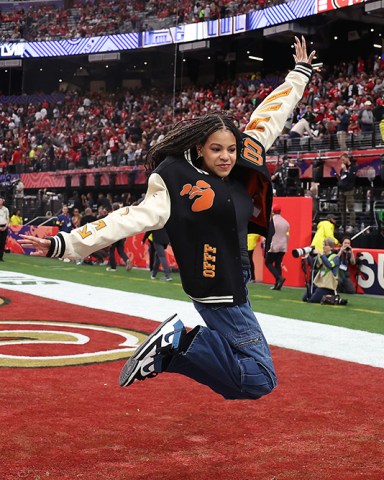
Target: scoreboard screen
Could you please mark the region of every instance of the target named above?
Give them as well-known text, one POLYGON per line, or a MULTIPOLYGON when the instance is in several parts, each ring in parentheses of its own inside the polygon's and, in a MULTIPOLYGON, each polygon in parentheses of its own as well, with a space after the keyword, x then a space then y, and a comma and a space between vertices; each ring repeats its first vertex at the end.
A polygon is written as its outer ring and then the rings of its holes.
POLYGON ((317 5, 316 6, 316 11, 317 13, 321 13, 341 8, 355 5, 360 4, 365 2, 367 0, 316 0, 317 5))

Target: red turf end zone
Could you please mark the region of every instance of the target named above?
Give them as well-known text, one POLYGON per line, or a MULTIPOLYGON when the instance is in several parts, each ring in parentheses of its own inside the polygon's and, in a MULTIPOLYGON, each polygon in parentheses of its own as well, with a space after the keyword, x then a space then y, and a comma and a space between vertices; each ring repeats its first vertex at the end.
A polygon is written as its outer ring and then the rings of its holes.
MULTIPOLYGON (((224 480, 334 480, 382 480, 384 476, 384 371, 380 369, 279 348, 272 348, 280 384, 274 393, 258 401, 225 401, 207 388, 181 376, 168 374, 123 389, 118 386, 118 377, 123 361, 67 367, 47 368, 0 368, 1 394, 1 448, 0 479, 104 480, 210 480, 215 477, 224 480)), ((153 323, 142 319, 76 306, 0 289, 0 297, 9 299, 11 303, 0 306, 0 332, 10 328, 5 322, 30 320, 91 323, 101 325, 116 326, 150 332, 154 327, 153 323)), ((56 350, 63 353, 63 345, 50 346, 52 355, 56 350)), ((0 342, 0 356, 11 349, 0 342)))

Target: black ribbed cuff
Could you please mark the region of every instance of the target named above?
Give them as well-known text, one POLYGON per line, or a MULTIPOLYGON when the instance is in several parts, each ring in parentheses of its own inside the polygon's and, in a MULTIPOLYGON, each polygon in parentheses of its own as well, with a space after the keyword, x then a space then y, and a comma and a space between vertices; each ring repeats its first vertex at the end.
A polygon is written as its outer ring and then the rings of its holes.
POLYGON ((313 66, 308 63, 302 62, 298 62, 295 66, 294 71, 299 72, 306 76, 309 80, 311 78, 313 70, 313 66))
POLYGON ((65 250, 65 242, 63 236, 59 232, 56 236, 52 237, 47 237, 45 238, 51 241, 51 245, 46 256, 49 257, 57 258, 61 258, 64 254, 65 250))

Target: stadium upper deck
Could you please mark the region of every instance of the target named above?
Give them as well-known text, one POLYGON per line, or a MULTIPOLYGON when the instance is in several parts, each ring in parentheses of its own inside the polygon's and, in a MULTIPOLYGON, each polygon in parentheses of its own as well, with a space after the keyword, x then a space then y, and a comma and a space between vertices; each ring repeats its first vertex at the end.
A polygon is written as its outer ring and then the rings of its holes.
POLYGON ((250 0, 241 2, 230 0, 213 0, 209 2, 180 0, 176 2, 169 0, 151 0, 147 2, 140 0, 131 1, 123 0, 113 0, 65 2, 61 0, 48 0, 32 2, 0 2, 0 39, 5 42, 26 40, 27 41, 45 41, 63 39, 71 39, 102 35, 108 35, 168 28, 181 23, 190 23, 213 20, 260 10, 269 7, 287 2, 283 0, 250 0))

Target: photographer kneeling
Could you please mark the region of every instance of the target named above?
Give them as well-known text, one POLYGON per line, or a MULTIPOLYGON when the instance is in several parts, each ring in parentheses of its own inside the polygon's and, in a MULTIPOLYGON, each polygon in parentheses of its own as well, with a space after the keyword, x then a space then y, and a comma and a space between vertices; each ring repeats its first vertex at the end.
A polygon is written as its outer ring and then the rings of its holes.
POLYGON ((356 265, 356 259, 353 250, 351 246, 351 239, 348 237, 344 237, 342 240, 340 249, 338 253, 339 258, 338 283, 338 287, 337 289, 339 293, 343 293, 352 294, 356 293, 356 289, 350 277, 349 265, 356 265))
POLYGON ((323 303, 322 301, 323 297, 329 295, 335 298, 338 282, 338 272, 340 260, 340 257, 333 252, 333 248, 335 247, 335 241, 331 238, 325 238, 323 244, 323 252, 314 249, 311 255, 307 257, 307 261, 311 264, 312 268, 316 268, 318 270, 313 282, 312 291, 306 291, 303 297, 303 300, 311 303, 323 303))

